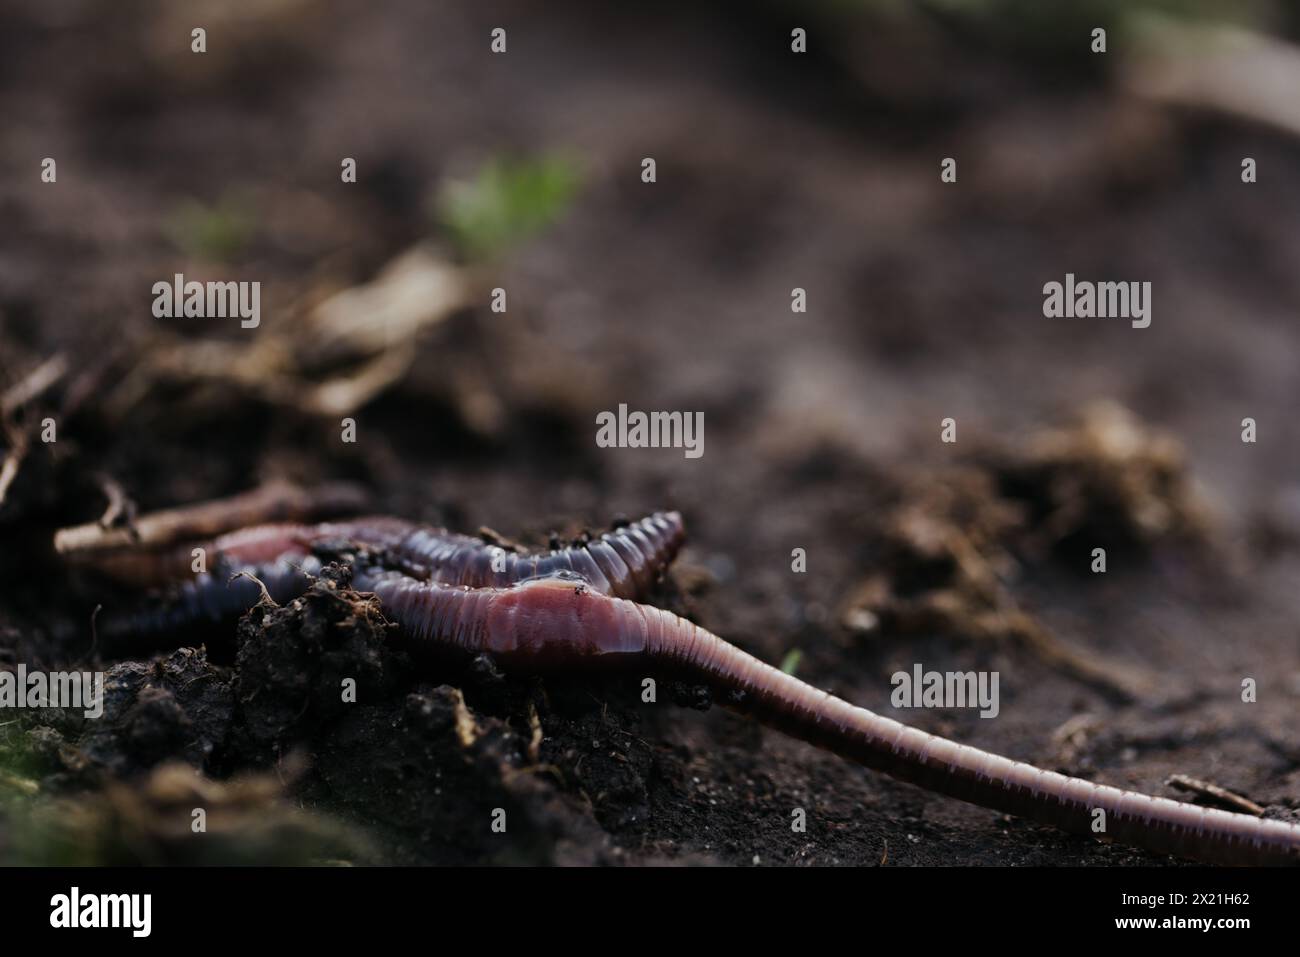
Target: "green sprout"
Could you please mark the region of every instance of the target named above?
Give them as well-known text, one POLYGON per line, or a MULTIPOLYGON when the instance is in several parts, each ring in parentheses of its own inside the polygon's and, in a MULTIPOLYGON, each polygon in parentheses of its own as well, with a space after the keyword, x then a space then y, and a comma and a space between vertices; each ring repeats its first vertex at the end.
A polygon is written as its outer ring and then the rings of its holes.
POLYGON ((437 199, 437 212, 440 220, 462 253, 471 260, 491 259, 500 255, 511 246, 539 231, 553 222, 564 212, 577 189, 579 177, 572 164, 556 155, 532 160, 511 161, 497 158, 484 165, 472 181, 449 183, 440 192, 437 199))
POLYGON ((255 223, 246 202, 227 196, 211 206, 194 199, 187 199, 173 211, 167 222, 166 231, 173 243, 189 256, 214 261, 230 261, 246 249, 255 232, 255 223))

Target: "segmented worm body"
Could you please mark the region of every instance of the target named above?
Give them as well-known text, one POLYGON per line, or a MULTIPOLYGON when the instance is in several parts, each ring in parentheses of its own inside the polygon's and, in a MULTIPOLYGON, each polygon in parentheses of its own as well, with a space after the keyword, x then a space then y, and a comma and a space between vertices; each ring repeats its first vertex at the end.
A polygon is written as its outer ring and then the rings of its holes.
MULTIPOLYGON (((320 563, 312 552, 326 542, 352 543, 362 549, 353 570, 356 588, 375 593, 384 611, 412 640, 471 654, 488 653, 509 671, 562 673, 588 667, 632 668, 659 672, 708 685, 723 705, 852 761, 935 792, 1081 834, 1090 834, 1154 851, 1225 864, 1300 863, 1300 826, 1149 796, 1048 771, 935 736, 848 703, 764 663, 700 627, 665 610, 638 602, 675 554, 683 538, 680 515, 659 514, 581 544, 536 555, 517 555, 480 540, 382 517, 323 524, 264 526, 233 533, 212 542, 223 574, 239 568, 253 569, 280 602, 301 592, 320 563)), ((261 591, 242 578, 230 589, 215 573, 189 582, 172 608, 136 620, 136 628, 173 628, 199 616, 215 618, 253 605, 261 591)))
POLYGON ((522 554, 486 544, 480 539, 417 526, 389 548, 389 556, 404 570, 417 579, 444 584, 474 587, 502 587, 528 579, 572 575, 582 579, 592 590, 615 597, 630 598, 644 594, 675 556, 684 539, 684 528, 679 513, 658 513, 586 541, 546 553, 522 554))
POLYGON ((604 595, 571 580, 541 579, 506 588, 451 588, 389 572, 365 576, 385 611, 415 638, 446 644, 470 652, 488 652, 506 668, 524 671, 562 671, 585 665, 608 665, 658 670, 708 684, 723 704, 788 734, 893 777, 977 805, 1021 816, 1077 834, 1090 834, 1100 820, 1100 836, 1150 850, 1224 864, 1300 863, 1300 826, 1135 793, 1044 770, 930 734, 843 701, 757 659, 698 626, 663 609, 604 595))

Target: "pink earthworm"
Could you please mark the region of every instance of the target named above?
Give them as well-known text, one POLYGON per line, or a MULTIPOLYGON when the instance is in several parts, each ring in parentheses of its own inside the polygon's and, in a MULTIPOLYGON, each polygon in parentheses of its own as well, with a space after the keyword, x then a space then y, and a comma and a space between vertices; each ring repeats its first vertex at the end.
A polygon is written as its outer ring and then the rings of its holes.
POLYGON ((247 578, 232 582, 232 576, 244 571, 262 581, 277 603, 293 599, 307 589, 310 576, 321 569, 313 550, 332 544, 366 551, 362 563, 393 567, 422 580, 475 587, 509 585, 525 579, 558 575, 576 576, 594 590, 619 597, 643 598, 673 559, 685 536, 680 514, 660 512, 581 543, 532 555, 509 551, 481 539, 386 516, 371 516, 319 524, 279 523, 252 526, 223 534, 201 545, 178 547, 160 555, 148 552, 129 555, 137 562, 133 581, 167 587, 163 600, 133 613, 106 616, 101 631, 106 639, 159 634, 193 623, 219 622, 237 617, 257 602, 261 591, 247 578), (192 572, 193 547, 204 549, 206 572, 192 572))
POLYGON ((1099 837, 1152 851, 1231 865, 1300 863, 1300 826, 1150 796, 1041 769, 930 734, 843 701, 761 661, 702 628, 663 609, 601 594, 580 582, 558 578, 539 579, 504 588, 460 588, 418 581, 395 572, 362 572, 357 585, 375 593, 385 613, 415 638, 473 653, 488 653, 507 668, 527 672, 568 672, 586 666, 658 669, 711 687, 723 705, 847 759, 934 792, 1087 836, 1100 823, 1099 837))

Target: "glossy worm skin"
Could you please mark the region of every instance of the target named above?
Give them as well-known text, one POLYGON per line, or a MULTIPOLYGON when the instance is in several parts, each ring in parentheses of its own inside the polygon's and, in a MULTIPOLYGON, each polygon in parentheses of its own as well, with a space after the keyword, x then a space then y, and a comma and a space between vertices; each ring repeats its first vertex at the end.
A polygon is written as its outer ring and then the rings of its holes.
POLYGON ((1300 863, 1300 826, 1135 793, 1047 771, 939 737, 852 705, 764 663, 698 626, 665 610, 598 593, 582 583, 553 578, 531 581, 509 588, 451 588, 389 572, 367 574, 362 584, 375 592, 385 612, 414 637, 475 653, 487 652, 507 668, 528 672, 568 671, 586 665, 652 668, 708 684, 727 707, 749 715, 794 737, 901 780, 987 808, 1010 813, 1079 834, 1091 834, 1099 809, 1104 811, 1104 837, 1155 852, 1232 865, 1300 863))

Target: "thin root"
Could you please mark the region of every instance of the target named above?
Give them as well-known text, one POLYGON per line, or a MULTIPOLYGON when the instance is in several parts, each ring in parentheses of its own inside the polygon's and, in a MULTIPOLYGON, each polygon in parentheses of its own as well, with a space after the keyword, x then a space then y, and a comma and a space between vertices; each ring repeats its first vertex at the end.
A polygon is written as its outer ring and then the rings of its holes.
POLYGON ((1264 815, 1265 809, 1251 800, 1210 782, 1180 774, 1172 776, 1165 781, 1166 785, 1182 791, 1198 794, 1212 803, 1231 811, 1235 811, 1259 817, 1264 815))
POLYGON ((239 571, 230 577, 228 584, 233 584, 237 579, 246 578, 252 581, 259 587, 261 594, 258 604, 265 604, 271 607, 276 608, 281 607, 271 596, 265 584, 259 577, 248 571, 239 571))

